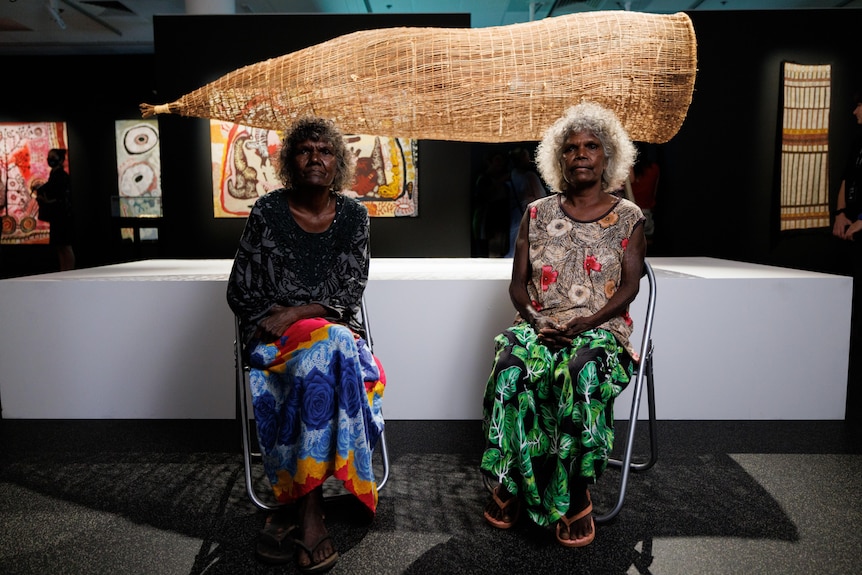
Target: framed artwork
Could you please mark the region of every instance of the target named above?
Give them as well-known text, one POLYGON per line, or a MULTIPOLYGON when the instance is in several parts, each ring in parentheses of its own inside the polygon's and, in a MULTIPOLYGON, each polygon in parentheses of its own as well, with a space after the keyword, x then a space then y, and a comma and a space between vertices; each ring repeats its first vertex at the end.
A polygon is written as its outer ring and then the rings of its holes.
POLYGON ((119 120, 115 122, 115 128, 119 195, 121 217, 158 217, 162 215, 161 206, 160 157, 159 130, 157 120, 148 119, 144 120, 119 120))
MULTIPOLYGON (((39 207, 32 191, 47 180, 51 170, 48 166, 48 151, 52 148, 69 149, 65 122, 36 122, 32 123, 0 123, 0 214, 3 224, 0 244, 48 244, 49 224, 38 219, 39 207)), ((67 152, 64 170, 69 171, 69 156, 67 152)))
MULTIPOLYGON (((160 139, 158 123, 156 119, 120 120, 115 122, 115 135, 118 181, 118 190, 117 205, 114 210, 115 216, 127 218, 157 218, 162 216, 162 196, 160 162, 160 139)), ((146 228, 146 234, 141 230, 141 239, 153 240, 157 239, 157 228, 146 228)), ((121 228, 122 239, 133 239, 134 234, 127 228, 121 228)))
POLYGON ((277 131, 250 127, 218 120, 210 120, 210 127, 214 217, 247 217, 253 204, 257 198, 281 186, 276 175, 275 161, 281 141, 281 134, 277 131))
POLYGON ((356 175, 354 186, 344 193, 365 203, 371 217, 418 217, 418 198, 417 149, 416 140, 367 135, 348 135, 346 140, 350 149, 356 156, 356 175))
MULTIPOLYGON (((282 186, 276 174, 276 160, 283 136, 280 131, 255 128, 218 120, 210 120, 214 217, 246 217, 257 198, 282 186)), ((417 141, 409 139, 367 135, 347 135, 345 139, 349 149, 356 159, 356 180, 352 189, 343 192, 365 204, 371 217, 418 217, 417 141)))
POLYGON ((781 152, 780 211, 780 227, 781 231, 826 227, 830 226, 828 159, 829 118, 831 95, 831 65, 802 65, 789 62, 783 62, 783 102, 781 152))
MULTIPOLYGON (((53 148, 69 149, 65 122, 38 122, 34 123, 0 123, 0 217, 2 221, 1 244, 47 244, 49 237, 49 224, 37 219, 38 207, 35 198, 35 188, 47 181, 50 171, 47 161, 48 151, 53 148)), ((68 153, 65 168, 68 172, 68 153)))

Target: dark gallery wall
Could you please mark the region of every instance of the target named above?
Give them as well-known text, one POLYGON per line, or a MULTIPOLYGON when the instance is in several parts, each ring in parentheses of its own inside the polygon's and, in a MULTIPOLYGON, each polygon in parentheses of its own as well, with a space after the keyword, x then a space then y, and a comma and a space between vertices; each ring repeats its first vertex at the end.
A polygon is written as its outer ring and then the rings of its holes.
MULTIPOLYGON (((160 115, 164 201, 159 243, 142 247, 120 241, 119 223, 111 217, 111 197, 117 194, 114 121, 139 117, 138 103, 166 103, 239 67, 302 48, 354 30, 395 26, 469 26, 469 15, 240 15, 232 16, 164 16, 155 19, 156 47, 155 55, 2 57, 7 80, 0 96, 0 122, 66 121, 70 139, 70 164, 78 230, 75 247, 80 266, 93 266, 146 257, 193 258, 231 258, 243 224, 242 220, 213 218, 207 120, 160 115)), ((777 197, 780 114, 780 63, 831 64, 833 81, 830 139, 831 191, 837 191, 839 172, 855 130, 849 97, 862 80, 856 33, 862 10, 832 10, 691 12, 698 41, 698 72, 692 106, 679 134, 656 151, 662 171, 656 215, 656 240, 649 254, 667 256, 707 256, 843 273, 847 245, 833 239, 827 229, 790 233, 777 232, 777 197)), ((419 218, 372 219, 372 252, 377 257, 466 257, 470 255, 469 197, 482 145, 436 141, 419 142, 419 218)), ((53 271, 54 259, 47 246, 1 246, 0 277, 53 271)))
POLYGON ((778 188, 780 173, 776 164, 780 151, 780 109, 781 65, 784 60, 804 64, 830 64, 832 68, 832 104, 830 116, 830 189, 833 195, 837 192, 841 167, 849 150, 850 141, 856 130, 851 100, 853 91, 862 86, 862 66, 859 61, 858 28, 862 12, 855 10, 798 10, 794 11, 690 12, 698 42, 698 69, 692 105, 680 132, 667 144, 661 146, 662 183, 657 211, 656 251, 662 255, 683 256, 708 256, 820 271, 845 272, 846 244, 832 238, 829 229, 778 233, 778 188))
MULTIPOLYGON (((137 247, 121 242, 119 222, 111 217, 111 198, 118 194, 115 140, 115 120, 141 118, 137 103, 153 98, 154 74, 152 55, 62 56, 8 56, 0 54, 3 64, 4 78, 0 92, 0 122, 66 121, 69 144, 69 164, 72 181, 76 227, 75 246, 79 265, 85 267, 127 260, 141 255, 137 247)), ((0 278, 56 271, 56 258, 48 245, 1 245, 0 250, 0 278)))
MULTIPOLYGON (((154 18, 158 103, 171 101, 240 67, 299 50, 358 30, 404 26, 470 27, 469 14, 401 15, 307 15, 166 16, 154 18)), ((377 257, 470 257, 469 218, 470 144, 420 140, 418 150, 418 172, 419 216, 415 218, 373 218, 371 228, 371 253, 377 257)), ((160 115, 162 158, 175 158, 181 161, 163 162, 163 186, 183 192, 164 197, 165 222, 162 245, 166 256, 184 258, 229 258, 234 256, 244 219, 213 218, 208 120, 160 115)))

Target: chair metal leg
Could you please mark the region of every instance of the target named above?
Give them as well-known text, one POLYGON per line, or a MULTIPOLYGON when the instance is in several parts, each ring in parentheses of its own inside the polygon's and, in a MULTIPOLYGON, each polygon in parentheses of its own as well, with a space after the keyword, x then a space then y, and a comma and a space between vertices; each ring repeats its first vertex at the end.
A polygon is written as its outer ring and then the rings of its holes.
POLYGON ((654 385, 653 372, 653 361, 652 350, 650 350, 649 360, 645 365, 647 381, 647 394, 649 417, 650 458, 645 462, 635 464, 636 471, 645 471, 651 468, 656 462, 658 458, 656 411, 656 406, 654 385))
MULTIPOLYGON (((381 432, 375 451, 379 451, 382 457, 383 469, 383 476, 377 485, 378 494, 381 491, 388 480, 390 471, 389 462, 389 454, 384 431, 381 432)), ((374 346, 371 328, 371 323, 366 300, 364 296, 361 300, 361 308, 362 322, 366 331, 365 338, 369 351, 373 354, 374 350, 374 346)))
POLYGON ((614 518, 622 508, 626 493, 629 475, 630 471, 645 471, 654 465, 658 457, 657 444, 656 419, 652 361, 652 346, 650 342, 649 352, 637 374, 632 402, 631 418, 629 424, 624 453, 622 460, 609 459, 609 465, 621 468, 620 488, 616 504, 610 511, 605 514, 595 516, 594 520, 598 523, 604 523, 614 518), (638 415, 644 382, 647 389, 649 418, 650 456, 648 460, 641 462, 633 462, 633 454, 635 435, 638 419, 638 415))
POLYGON ((382 490, 388 480, 390 472, 389 465, 389 455, 385 435, 385 429, 379 437, 378 444, 375 450, 380 452, 382 458, 383 476, 377 484, 377 489, 378 493, 382 490))

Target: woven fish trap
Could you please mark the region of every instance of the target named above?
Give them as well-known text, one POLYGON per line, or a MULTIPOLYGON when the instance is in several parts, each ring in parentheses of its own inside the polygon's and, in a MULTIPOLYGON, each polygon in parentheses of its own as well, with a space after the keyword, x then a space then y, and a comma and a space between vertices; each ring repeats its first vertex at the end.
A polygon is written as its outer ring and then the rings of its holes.
POLYGON ((672 138, 682 125, 692 98, 696 69, 696 40, 690 19, 683 13, 664 15, 619 11, 598 11, 543 19, 535 22, 484 28, 388 28, 354 32, 292 53, 240 68, 166 105, 140 105, 144 117, 166 113, 228 121, 254 127, 283 130, 297 118, 309 115, 331 118, 345 133, 370 134, 421 139, 479 142, 535 141, 570 106, 587 99, 606 106, 617 114, 633 140, 662 143, 672 138))

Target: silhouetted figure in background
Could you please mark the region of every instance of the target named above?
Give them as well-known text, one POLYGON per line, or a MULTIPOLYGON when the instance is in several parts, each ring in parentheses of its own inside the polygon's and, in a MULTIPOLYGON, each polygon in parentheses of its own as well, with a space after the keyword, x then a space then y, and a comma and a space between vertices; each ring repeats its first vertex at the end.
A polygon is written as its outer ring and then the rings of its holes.
POLYGON ((508 250, 508 241, 510 218, 510 198, 512 194, 509 169, 506 153, 502 150, 491 150, 484 157, 484 171, 479 176, 474 187, 472 226, 472 235, 474 242, 474 255, 481 257, 503 257, 508 250))
POLYGON ((513 257, 515 248, 515 242, 522 217, 528 204, 548 194, 536 171, 529 151, 522 147, 516 147, 509 151, 509 159, 512 167, 510 173, 511 189, 509 213, 510 214, 509 245, 506 257, 513 257))
POLYGON ((646 144, 639 142, 635 144, 638 149, 638 155, 630 177, 630 184, 632 195, 632 199, 641 209, 645 217, 644 230, 648 245, 652 244, 655 232, 654 211, 656 206, 660 169, 646 144))
POLYGON ((862 91, 854 95, 854 107, 853 112, 857 125, 857 132, 843 171, 842 179, 837 196, 833 235, 843 240, 852 242, 852 259, 853 289, 849 371, 847 405, 847 418, 858 417, 857 410, 862 402, 860 395, 862 385, 858 368, 862 361, 862 306, 862 234, 858 233, 862 230, 862 91))
POLYGON ((37 188, 36 195, 39 206, 39 219, 49 222, 50 227, 49 236, 49 245, 54 246, 58 259, 60 271, 75 269, 75 256, 72 248, 73 230, 73 222, 71 200, 70 177, 64 168, 66 149, 50 149, 47 156, 47 162, 51 169, 48 181, 37 188))

